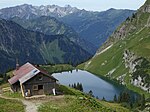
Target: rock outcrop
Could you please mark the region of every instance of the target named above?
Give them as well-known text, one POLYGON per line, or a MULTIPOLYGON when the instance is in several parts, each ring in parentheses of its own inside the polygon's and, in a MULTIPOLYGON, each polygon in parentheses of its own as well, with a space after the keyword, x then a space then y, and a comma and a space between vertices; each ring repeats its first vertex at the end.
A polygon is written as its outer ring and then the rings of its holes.
POLYGON ((123 56, 123 58, 125 63, 125 67, 128 68, 129 68, 129 73, 130 73, 132 77, 131 80, 131 84, 133 84, 135 86, 139 87, 145 91, 149 92, 150 94, 150 84, 148 80, 150 80, 150 76, 149 78, 150 75, 146 72, 148 68, 149 69, 150 68, 149 61, 148 62, 145 58, 141 57, 140 57, 136 55, 132 52, 128 50, 125 50, 123 56))
POLYGON ((123 58, 125 63, 125 67, 128 68, 129 68, 129 72, 132 73, 136 71, 136 67, 139 63, 140 65, 141 60, 139 60, 137 61, 138 56, 137 56, 132 52, 128 51, 130 50, 125 50, 123 56, 123 58))
POLYGON ((144 13, 150 13, 150 5, 148 4, 146 5, 145 5, 138 10, 140 10, 144 13))

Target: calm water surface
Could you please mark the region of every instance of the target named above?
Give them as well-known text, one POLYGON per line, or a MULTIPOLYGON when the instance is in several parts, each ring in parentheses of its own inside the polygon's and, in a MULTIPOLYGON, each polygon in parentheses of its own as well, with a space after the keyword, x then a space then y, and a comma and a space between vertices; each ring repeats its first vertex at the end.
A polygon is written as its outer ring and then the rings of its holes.
POLYGON ((88 93, 91 89, 92 91, 94 95, 94 96, 98 96, 101 100, 104 96, 106 100, 113 100, 115 93, 117 96, 121 93, 120 92, 124 90, 124 88, 120 86, 115 85, 96 76, 86 71, 78 70, 79 71, 73 70, 72 73, 70 72, 54 73, 53 76, 60 81, 59 82, 59 83, 67 86, 70 84, 79 83, 77 82, 82 83, 82 84, 84 91, 84 92, 88 93))

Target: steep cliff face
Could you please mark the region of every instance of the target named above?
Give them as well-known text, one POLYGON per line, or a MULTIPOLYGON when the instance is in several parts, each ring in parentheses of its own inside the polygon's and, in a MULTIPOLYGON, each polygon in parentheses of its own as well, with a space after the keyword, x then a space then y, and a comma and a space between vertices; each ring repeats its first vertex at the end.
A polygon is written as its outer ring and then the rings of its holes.
POLYGON ((79 66, 80 67, 98 75, 102 75, 111 79, 113 79, 117 80, 131 89, 135 88, 133 86, 133 85, 138 87, 145 91, 149 93, 150 83, 150 69, 149 65, 150 59, 150 15, 149 8, 150 0, 147 0, 147 1, 136 13, 132 15, 132 17, 127 18, 125 22, 122 23, 110 37, 104 44, 97 52, 93 58, 87 62, 79 66))

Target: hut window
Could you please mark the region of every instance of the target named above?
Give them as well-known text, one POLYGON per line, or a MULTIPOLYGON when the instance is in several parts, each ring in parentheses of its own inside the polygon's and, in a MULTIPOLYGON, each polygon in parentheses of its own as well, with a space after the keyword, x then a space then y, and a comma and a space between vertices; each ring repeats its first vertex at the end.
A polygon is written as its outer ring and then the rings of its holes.
POLYGON ((38 90, 39 90, 43 89, 43 85, 38 85, 38 90))
POLYGON ((35 73, 39 70, 35 70, 35 71, 32 72, 35 73))
POLYGON ((39 79, 40 81, 44 79, 43 78, 42 76, 39 76, 39 79))
POLYGON ((33 85, 33 90, 38 90, 38 85, 33 85))

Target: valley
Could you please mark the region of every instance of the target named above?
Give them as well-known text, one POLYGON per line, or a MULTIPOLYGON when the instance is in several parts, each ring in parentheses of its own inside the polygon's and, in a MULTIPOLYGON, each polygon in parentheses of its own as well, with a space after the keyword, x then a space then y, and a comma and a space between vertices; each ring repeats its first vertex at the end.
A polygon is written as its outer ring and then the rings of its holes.
POLYGON ((0 9, 0 112, 81 112, 150 112, 150 0, 147 0, 138 10, 128 9, 120 9, 110 8, 104 11, 92 11, 70 6, 71 5, 61 6, 57 5, 41 4, 39 6, 31 4, 21 4, 0 9))
POLYGON ((1 52, 4 52, 0 56, 1 62, 0 73, 4 72, 8 69, 11 69, 15 67, 15 60, 18 59, 21 65, 27 61, 29 61, 35 64, 44 64, 53 63, 51 64, 67 63, 71 64, 75 66, 82 62, 86 61, 94 55, 99 46, 106 41, 107 37, 115 30, 115 28, 129 16, 131 16, 134 11, 132 10, 120 10, 112 9, 102 12, 93 12, 79 9, 71 6, 62 7, 55 5, 39 6, 35 6, 24 4, 23 5, 12 7, 0 9, 0 18, 1 18, 0 22, 1 26, 0 27, 1 31, 0 36, 1 43, 0 44, 1 52), (23 42, 28 43, 28 48, 19 45, 24 45, 23 42), (11 43, 7 43, 4 41, 9 41, 4 37, 9 37, 11 43), (26 53, 23 53, 24 50, 17 49, 19 48, 25 49, 26 53), (114 23, 111 23, 113 19, 114 23), (90 32, 94 30, 96 32, 90 32), (5 63, 11 63, 9 64, 3 64, 5 63), (75 27, 74 22, 76 25, 75 27))

